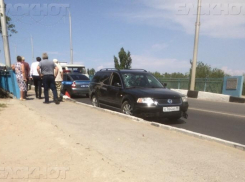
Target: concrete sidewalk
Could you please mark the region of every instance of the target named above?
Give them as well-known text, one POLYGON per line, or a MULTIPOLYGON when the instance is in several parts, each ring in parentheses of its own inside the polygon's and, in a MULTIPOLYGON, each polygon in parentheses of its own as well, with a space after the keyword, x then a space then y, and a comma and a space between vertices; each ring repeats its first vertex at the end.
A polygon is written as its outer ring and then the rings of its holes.
MULTIPOLYGON (((66 170, 65 181, 96 181, 100 182, 108 181, 112 182, 125 181, 153 182, 172 181, 245 181, 245 152, 212 142, 199 139, 183 134, 165 130, 118 116, 107 113, 96 109, 68 102, 64 102, 59 105, 52 103, 48 105, 44 105, 42 100, 33 99, 23 102, 16 100, 0 100, 0 103, 6 102, 8 107, 0 111, 0 170, 0 179, 6 176, 6 171, 2 169, 21 167, 31 167, 35 166, 44 169, 51 167, 59 167, 66 170)), ((32 175, 29 175, 29 179, 17 179, 14 181, 50 181, 41 176, 34 180, 32 175)), ((64 181, 64 175, 58 177, 54 175, 48 175, 48 179, 54 177, 58 178, 51 181, 64 181)), ((10 181, 11 174, 3 181, 10 181)), ((36 171, 35 175, 40 174, 36 171)))

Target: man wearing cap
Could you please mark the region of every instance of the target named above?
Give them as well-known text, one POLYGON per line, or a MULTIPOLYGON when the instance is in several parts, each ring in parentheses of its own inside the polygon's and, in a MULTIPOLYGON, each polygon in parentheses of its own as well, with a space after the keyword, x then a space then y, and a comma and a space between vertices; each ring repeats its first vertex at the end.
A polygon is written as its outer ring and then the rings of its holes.
POLYGON ((38 68, 37 66, 37 70, 39 74, 43 81, 44 89, 45 100, 44 104, 49 104, 49 89, 51 89, 53 93, 53 97, 56 104, 58 104, 60 103, 57 96, 57 92, 55 84, 55 77, 57 76, 58 70, 57 66, 55 65, 53 61, 48 60, 48 56, 47 53, 43 53, 42 57, 43 59, 39 64, 38 68))
POLYGON ((59 101, 62 101, 62 99, 60 95, 61 91, 61 87, 63 79, 63 72, 62 68, 57 59, 54 59, 53 61, 57 67, 58 69, 58 73, 55 79, 56 88, 57 90, 57 94, 59 101))

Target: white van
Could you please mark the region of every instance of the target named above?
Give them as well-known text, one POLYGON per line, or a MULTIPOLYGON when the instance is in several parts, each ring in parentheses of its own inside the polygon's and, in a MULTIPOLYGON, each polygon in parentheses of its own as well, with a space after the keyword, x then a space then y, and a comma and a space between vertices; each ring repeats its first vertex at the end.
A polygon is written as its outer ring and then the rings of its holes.
POLYGON ((66 71, 76 72, 86 75, 88 78, 89 76, 89 74, 88 76, 87 71, 84 65, 80 65, 70 64, 60 62, 60 64, 63 70, 66 71))

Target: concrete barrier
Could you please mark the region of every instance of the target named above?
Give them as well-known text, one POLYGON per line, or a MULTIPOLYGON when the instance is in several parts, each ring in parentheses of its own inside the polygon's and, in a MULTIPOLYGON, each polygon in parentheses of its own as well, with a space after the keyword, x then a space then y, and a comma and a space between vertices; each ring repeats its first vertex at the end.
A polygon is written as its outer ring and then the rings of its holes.
POLYGON ((200 91, 198 93, 198 98, 196 99, 209 100, 221 102, 229 102, 230 98, 230 96, 228 95, 219 94, 206 92, 200 91))
POLYGON ((241 103, 245 103, 245 98, 234 97, 229 95, 220 94, 207 92, 199 91, 192 91, 177 89, 170 89, 181 94, 183 94, 191 98, 196 98, 201 100, 205 100, 221 102, 232 102, 241 103))

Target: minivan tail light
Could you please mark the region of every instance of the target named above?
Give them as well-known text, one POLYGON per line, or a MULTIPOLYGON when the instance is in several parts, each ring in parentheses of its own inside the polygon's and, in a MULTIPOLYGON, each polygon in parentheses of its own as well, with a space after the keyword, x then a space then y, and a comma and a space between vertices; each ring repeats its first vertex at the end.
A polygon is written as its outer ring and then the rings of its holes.
POLYGON ((76 82, 74 81, 71 86, 73 88, 77 87, 76 86, 76 82))

